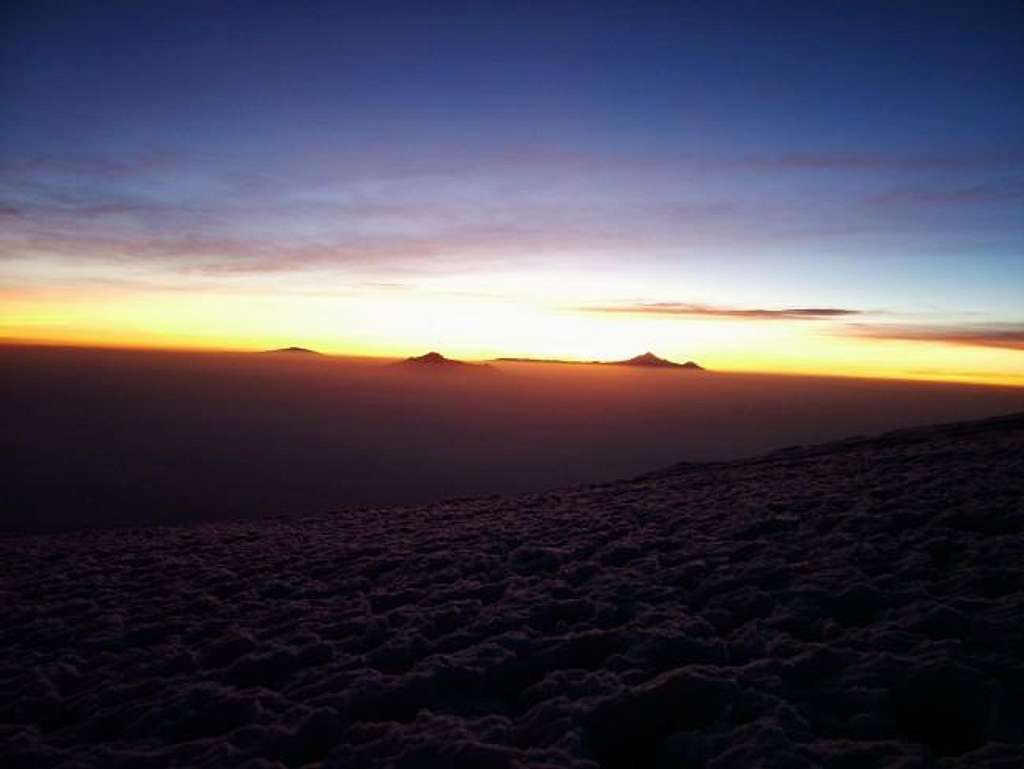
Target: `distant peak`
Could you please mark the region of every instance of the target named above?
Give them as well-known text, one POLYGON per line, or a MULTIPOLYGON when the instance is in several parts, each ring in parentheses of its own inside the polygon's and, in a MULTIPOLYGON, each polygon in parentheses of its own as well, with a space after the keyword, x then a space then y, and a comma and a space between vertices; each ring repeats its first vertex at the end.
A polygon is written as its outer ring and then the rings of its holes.
POLYGON ((294 346, 284 348, 277 349, 266 351, 270 353, 287 353, 291 354, 293 353, 315 355, 321 354, 316 351, 306 348, 294 346))
POLYGON ((674 368, 682 368, 702 370, 702 367, 692 361, 688 361, 682 364, 664 359, 648 351, 642 354, 626 360, 614 362, 614 365, 621 365, 643 367, 674 368))
POLYGON ((586 361, 513 357, 498 358, 497 361, 527 363, 577 365, 608 366, 627 366, 657 368, 669 368, 695 370, 704 371, 703 367, 691 360, 681 364, 661 358, 650 352, 647 352, 626 360, 616 361, 600 361, 596 360, 586 361))
POLYGON ((406 358, 405 362, 414 366, 434 366, 439 367, 444 366, 448 367, 455 366, 466 366, 462 360, 454 360, 449 357, 445 357, 440 353, 432 350, 424 355, 417 355, 406 358))
POLYGON ((489 366, 482 364, 476 364, 448 358, 436 351, 432 351, 423 355, 411 357, 401 362, 401 365, 423 369, 468 371, 473 370, 494 370, 489 366))

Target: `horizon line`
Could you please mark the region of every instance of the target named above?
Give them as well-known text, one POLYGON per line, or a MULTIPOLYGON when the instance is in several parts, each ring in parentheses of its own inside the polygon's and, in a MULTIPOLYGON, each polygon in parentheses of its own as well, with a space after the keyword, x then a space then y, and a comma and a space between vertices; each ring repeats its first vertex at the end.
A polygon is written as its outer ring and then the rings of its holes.
MULTIPOLYGON (((29 347, 84 350, 246 355, 272 352, 289 347, 302 347, 318 354, 315 358, 391 362, 425 354, 421 352, 405 352, 391 354, 325 351, 299 344, 259 347, 149 343, 104 341, 96 342, 81 340, 0 336, 0 348, 29 347)), ((925 370, 908 371, 900 373, 876 372, 838 372, 833 369, 750 368, 726 365, 706 366, 700 363, 703 373, 804 378, 843 379, 879 382, 916 382, 1024 390, 1024 374, 1011 374, 987 375, 970 372, 933 372, 925 370)), ((560 364, 573 366, 618 364, 623 359, 604 361, 587 358, 544 358, 516 356, 488 356, 451 359, 475 363, 537 364, 542 365, 560 364)), ((439 351, 437 347, 432 347, 429 351, 439 351)), ((665 370, 653 366, 654 370, 665 370)))

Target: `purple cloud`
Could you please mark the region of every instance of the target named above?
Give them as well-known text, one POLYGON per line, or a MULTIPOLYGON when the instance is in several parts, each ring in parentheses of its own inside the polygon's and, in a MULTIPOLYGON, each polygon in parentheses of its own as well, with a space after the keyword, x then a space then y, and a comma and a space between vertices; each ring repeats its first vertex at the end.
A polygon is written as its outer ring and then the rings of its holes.
POLYGON ((949 189, 901 188, 870 196, 865 201, 870 207, 887 207, 895 205, 929 206, 981 205, 1016 200, 1024 198, 1024 185, 1019 184, 980 184, 949 189))
POLYGON ((912 172, 998 168, 1024 164, 1024 148, 1000 151, 982 152, 956 152, 909 154, 845 151, 814 153, 790 153, 771 156, 750 156, 733 161, 725 161, 734 167, 755 170, 831 170, 912 172))

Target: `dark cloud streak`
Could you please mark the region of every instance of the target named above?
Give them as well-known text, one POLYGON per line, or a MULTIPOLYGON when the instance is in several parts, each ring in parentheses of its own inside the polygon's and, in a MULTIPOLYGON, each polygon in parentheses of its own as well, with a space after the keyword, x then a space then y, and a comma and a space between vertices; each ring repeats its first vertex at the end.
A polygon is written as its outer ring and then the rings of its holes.
POLYGON ((760 320, 823 320, 864 314, 861 310, 838 308, 789 308, 775 309, 753 308, 733 308, 693 303, 657 302, 577 308, 587 312, 617 314, 658 315, 706 318, 760 320))
POLYGON ((930 342, 957 345, 1024 351, 1024 321, 1023 323, 950 325, 858 324, 848 324, 843 333, 847 335, 876 340, 930 342))

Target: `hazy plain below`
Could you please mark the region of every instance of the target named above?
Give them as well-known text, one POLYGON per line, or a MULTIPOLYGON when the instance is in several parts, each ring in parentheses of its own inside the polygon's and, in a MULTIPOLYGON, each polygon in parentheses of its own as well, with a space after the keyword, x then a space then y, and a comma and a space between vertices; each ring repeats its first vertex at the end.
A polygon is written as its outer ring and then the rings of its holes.
POLYGON ((8 531, 164 523, 427 502, 450 497, 530 492, 627 477, 679 462, 736 459, 787 446, 827 441, 894 428, 984 417, 1024 409, 1024 389, 949 384, 502 362, 481 370, 409 370, 389 362, 294 354, 172 352, 0 346, 0 446, 5 462, 0 529, 8 531))

